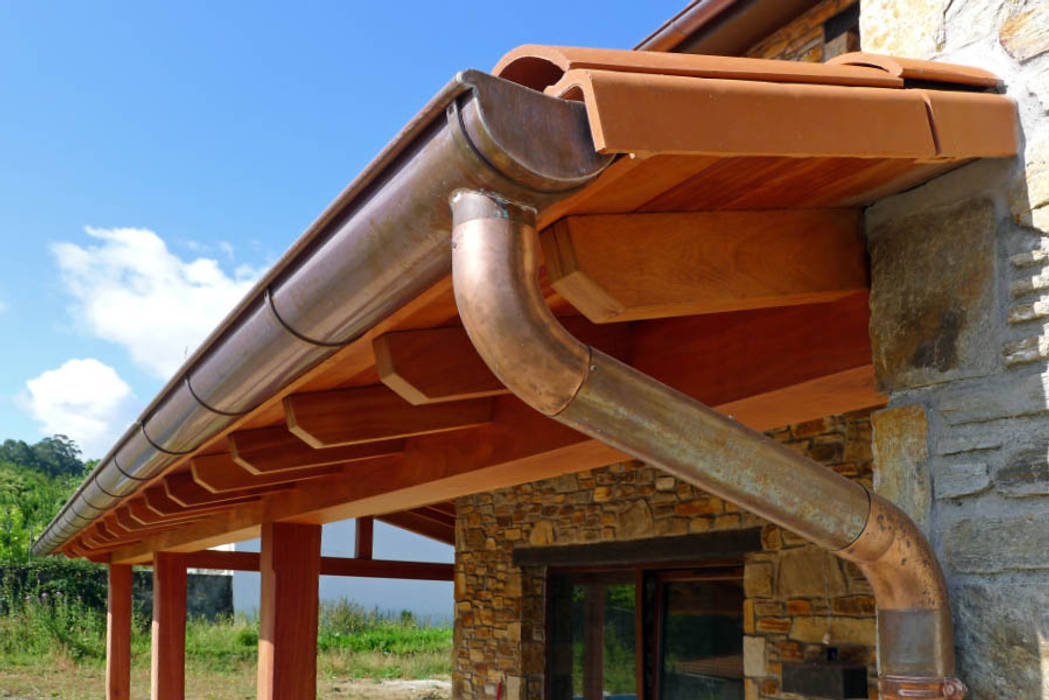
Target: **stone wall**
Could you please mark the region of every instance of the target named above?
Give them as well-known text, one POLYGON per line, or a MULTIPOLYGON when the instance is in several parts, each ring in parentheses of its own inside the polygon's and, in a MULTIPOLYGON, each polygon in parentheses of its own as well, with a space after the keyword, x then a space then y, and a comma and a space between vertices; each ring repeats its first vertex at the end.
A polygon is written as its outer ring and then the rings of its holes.
MULTIPOLYGON (((630 462, 458 499, 456 536, 454 696, 463 699, 495 697, 501 682, 506 700, 536 699, 543 697, 545 658, 545 570, 541 567, 516 568, 512 560, 516 548, 587 543, 762 527, 762 549, 747 555, 744 564, 744 657, 747 699, 800 696, 780 694, 782 662, 820 657, 825 636, 842 651, 842 657, 867 664, 873 679, 875 625, 872 593, 859 570, 730 504, 650 467, 630 462)), ((870 419, 866 411, 773 430, 770 435, 842 474, 869 485, 872 473, 870 419)))
POLYGON ((1040 0, 862 0, 861 27, 864 50, 969 64, 993 70, 1005 79, 1007 93, 1019 103, 1023 134, 1023 156, 1015 161, 986 161, 958 170, 913 191, 880 202, 868 211, 867 222, 872 268, 872 340, 879 383, 891 397, 890 409, 874 416, 877 490, 904 507, 928 532, 947 571, 957 631, 959 674, 970 685, 970 699, 1049 698, 1049 368, 1049 65, 1049 3, 1040 0))
POLYGON ((743 54, 747 57, 812 62, 822 62, 840 54, 859 50, 859 34, 853 29, 839 33, 833 25, 834 19, 858 4, 859 0, 823 0, 801 16, 784 26, 749 49, 743 54), (833 24, 828 27, 829 20, 833 24))

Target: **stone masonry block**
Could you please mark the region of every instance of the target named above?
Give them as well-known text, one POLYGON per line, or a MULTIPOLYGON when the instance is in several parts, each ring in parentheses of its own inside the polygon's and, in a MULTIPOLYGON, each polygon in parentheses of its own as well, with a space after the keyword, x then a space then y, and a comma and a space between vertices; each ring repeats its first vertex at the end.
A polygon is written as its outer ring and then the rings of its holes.
POLYGON ((776 595, 782 598, 797 597, 801 598, 843 595, 847 589, 845 579, 838 559, 824 550, 814 547, 781 550, 776 581, 776 595))
POLYGON ((998 469, 994 476, 994 482, 997 490, 1007 496, 1016 497, 1044 496, 1049 494, 1049 457, 1045 443, 1040 445, 1019 450, 1011 456, 1005 465, 998 469))
POLYGON ((744 675, 751 678, 760 678, 767 675, 766 646, 766 641, 764 637, 744 636, 743 641, 743 653, 744 675))
POLYGON ((748 598, 767 597, 772 596, 773 564, 765 562, 748 562, 744 568, 744 593, 748 598))
POLYGON ((928 458, 928 422, 923 406, 911 405, 879 411, 873 414, 875 467, 874 480, 875 491, 900 507, 923 529, 927 528, 931 504, 931 487, 926 465, 928 458))
POLYGON ((873 356, 879 387, 888 391, 913 388, 947 381, 990 374, 999 368, 998 347, 987 341, 997 326, 994 263, 997 218, 992 201, 977 200, 916 211, 906 206, 870 233, 871 275, 871 332, 873 356))
POLYGON ((876 637, 876 624, 874 618, 835 617, 809 616, 811 617, 794 617, 789 634, 789 638, 800 642, 821 643, 829 630, 830 643, 847 644, 859 644, 869 646, 874 646, 876 637))
POLYGON ((952 463, 940 460, 934 464, 934 490, 936 499, 940 500, 953 499, 976 494, 984 491, 991 485, 987 464, 983 462, 952 463))
POLYGON ((1049 698, 1049 618, 1049 588, 1044 585, 1013 584, 997 582, 976 582, 955 588, 952 592, 952 602, 956 616, 956 638, 960 676, 969 687, 971 698, 1049 698))
POLYGON ((1049 51, 1049 21, 1045 5, 1041 3, 1034 3, 1015 12, 1003 23, 999 30, 999 39, 1003 47, 1015 60, 1024 63, 1049 51))
POLYGON ((1021 570, 1049 570, 1049 516, 1032 514, 1027 517, 964 519, 954 524, 946 535, 945 546, 947 563, 954 571, 962 573, 998 573, 1021 570))
POLYGON ((945 8, 951 3, 947 0, 863 0, 860 31, 864 51, 901 55, 917 58, 930 58, 943 48, 945 35, 945 8))

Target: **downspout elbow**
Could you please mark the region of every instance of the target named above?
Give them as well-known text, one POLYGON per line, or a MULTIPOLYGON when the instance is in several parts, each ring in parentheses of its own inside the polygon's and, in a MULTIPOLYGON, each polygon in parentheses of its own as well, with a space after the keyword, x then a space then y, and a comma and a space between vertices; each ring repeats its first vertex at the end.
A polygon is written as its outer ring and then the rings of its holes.
POLYGON ((551 313, 542 296, 535 278, 538 270, 538 242, 536 236, 519 235, 522 226, 534 230, 535 210, 491 195, 467 190, 458 190, 450 196, 453 215, 453 274, 456 299, 460 315, 471 340, 494 374, 519 398, 546 415, 555 416, 569 405, 587 377, 590 359, 590 348, 570 335, 551 313))
POLYGON ((948 591, 941 567, 926 537, 912 520, 892 502, 872 493, 868 521, 863 531, 853 543, 835 554, 858 565, 872 588, 877 607, 880 676, 879 685, 884 699, 925 698, 961 700, 966 694, 966 686, 955 676, 954 637, 948 591))
POLYGON ((946 586, 940 567, 924 535, 900 509, 859 485, 573 338, 544 303, 538 280, 539 253, 534 210, 489 193, 459 190, 450 197, 453 214, 452 261, 455 298, 465 330, 490 369, 513 393, 540 412, 743 507, 858 565, 873 587, 879 618, 879 670, 883 699, 961 700, 966 689, 954 676, 953 633, 946 586))

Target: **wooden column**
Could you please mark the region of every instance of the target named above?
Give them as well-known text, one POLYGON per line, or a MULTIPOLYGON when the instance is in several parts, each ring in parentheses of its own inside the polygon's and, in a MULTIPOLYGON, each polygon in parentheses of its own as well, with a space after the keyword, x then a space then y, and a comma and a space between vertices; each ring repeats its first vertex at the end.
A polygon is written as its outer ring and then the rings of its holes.
POLYGON ((151 700, 185 700, 185 640, 187 571, 184 555, 170 552, 155 552, 153 558, 153 610, 152 635, 151 700))
POLYGON ((373 535, 374 521, 372 516, 365 516, 356 518, 355 523, 355 552, 354 557, 358 559, 372 559, 373 553, 373 535))
POLYGON ((316 698, 316 649, 318 614, 318 592, 321 557, 321 526, 286 523, 266 523, 262 525, 260 566, 261 581, 257 695, 260 700, 282 700, 288 698, 316 698))
POLYGON ((132 567, 128 565, 116 565, 110 564, 108 572, 107 647, 106 664, 106 700, 130 700, 130 642, 132 611, 132 567))

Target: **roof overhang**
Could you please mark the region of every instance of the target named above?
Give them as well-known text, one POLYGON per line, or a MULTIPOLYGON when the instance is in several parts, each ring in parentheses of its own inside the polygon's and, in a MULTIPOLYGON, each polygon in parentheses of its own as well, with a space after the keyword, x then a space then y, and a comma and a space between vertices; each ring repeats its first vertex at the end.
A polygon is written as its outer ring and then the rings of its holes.
POLYGON ((675 54, 528 46, 510 52, 489 76, 469 71, 452 82, 321 216, 184 366, 60 512, 34 549, 134 563, 158 549, 191 550, 253 536, 264 520, 321 522, 380 513, 402 523, 425 521, 426 506, 468 493, 610 463, 623 455, 532 412, 492 379, 459 327, 449 281, 447 197, 456 186, 504 187, 538 211, 544 238, 547 301, 582 337, 757 429, 877 404, 867 335, 866 274, 858 208, 980 157, 1013 157, 1018 147, 1015 104, 997 92, 997 78, 977 69, 853 53, 823 65, 675 54), (699 245, 708 269, 698 283, 684 266, 699 245), (827 342, 813 348, 806 332, 826 334, 827 342), (780 266, 765 264, 770 251, 778 251, 780 266))

